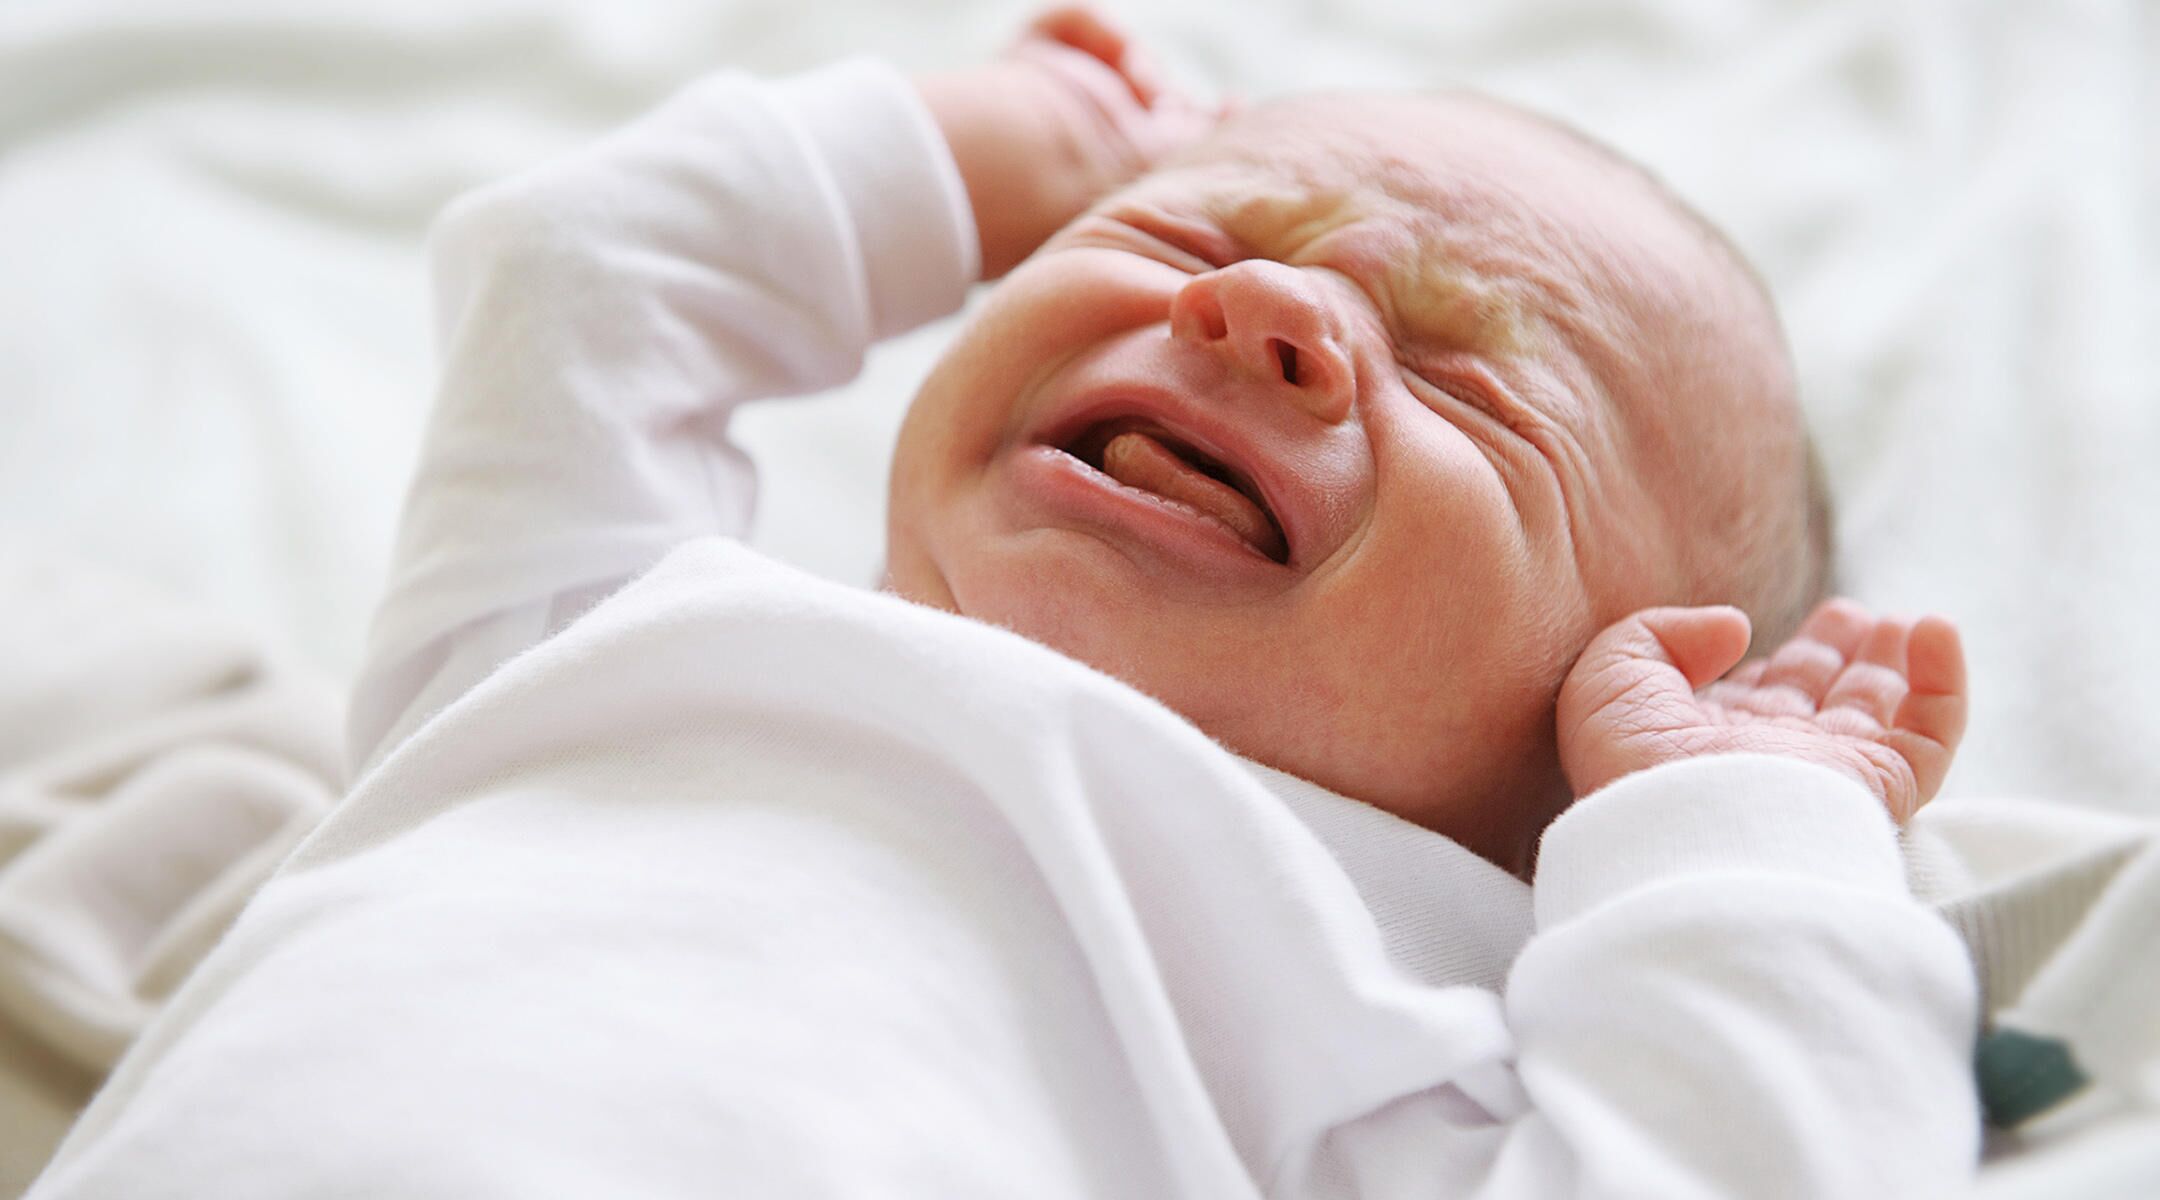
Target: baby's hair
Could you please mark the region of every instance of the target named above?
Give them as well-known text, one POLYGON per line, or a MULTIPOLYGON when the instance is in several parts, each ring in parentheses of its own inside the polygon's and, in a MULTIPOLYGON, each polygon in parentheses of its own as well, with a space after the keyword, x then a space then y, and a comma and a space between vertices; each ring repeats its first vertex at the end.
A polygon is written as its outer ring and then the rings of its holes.
POLYGON ((1702 239, 1704 245, 1743 285, 1775 340, 1785 384, 1782 402, 1791 414, 1800 457, 1794 474, 1801 525, 1776 544, 1757 547, 1742 603, 1755 623, 1755 648, 1766 653, 1790 637, 1813 609, 1835 590, 1835 507, 1822 457, 1798 398, 1790 344, 1778 315, 1774 293, 1765 278, 1729 235, 1653 171, 1588 134, 1552 120, 1552 124, 1644 181, 1658 198, 1702 239))
POLYGON ((1836 567, 1835 507, 1818 445, 1803 423, 1805 515, 1803 561, 1798 588, 1787 604, 1787 610, 1765 649, 1791 635, 1810 612, 1839 589, 1836 567))
POLYGON ((1654 189, 1658 197, 1694 229, 1758 307, 1762 323, 1774 337, 1781 381, 1771 399, 1789 420, 1797 459, 1792 465, 1786 512, 1798 514, 1798 525, 1770 516, 1768 536, 1750 539, 1739 580, 1739 602, 1752 618, 1756 652, 1767 653, 1792 636, 1810 612, 1836 589, 1835 505, 1821 453, 1797 394, 1797 373, 1770 286, 1728 235, 1646 168, 1630 164, 1654 189))
POLYGON ((1747 611, 1754 625, 1754 646, 1765 653, 1790 637, 1813 609, 1835 590, 1835 509, 1822 459, 1798 400, 1791 351, 1769 283, 1728 234, 1646 166, 1585 131, 1558 118, 1474 92, 1450 91, 1447 95, 1496 106, 1557 135, 1642 183, 1651 194, 1698 236, 1706 251, 1740 284, 1742 295, 1755 306, 1778 354, 1782 396, 1768 397, 1788 412, 1799 452, 1793 467, 1794 507, 1783 511, 1800 515, 1799 523, 1773 519, 1756 522, 1739 537, 1744 561, 1737 580, 1723 587, 1705 580, 1706 594, 1692 601, 1734 601, 1747 611), (1717 595, 1737 582, 1740 595, 1717 595))

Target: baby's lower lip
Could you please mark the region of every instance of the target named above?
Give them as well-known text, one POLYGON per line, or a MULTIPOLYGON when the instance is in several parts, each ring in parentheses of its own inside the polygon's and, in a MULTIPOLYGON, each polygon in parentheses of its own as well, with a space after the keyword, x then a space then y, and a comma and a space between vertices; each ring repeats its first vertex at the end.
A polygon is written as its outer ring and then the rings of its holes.
POLYGON ((1007 464, 1015 490, 1034 517, 1047 516, 1058 524, 1074 523, 1126 543, 1135 543, 1182 570, 1232 582, 1278 577, 1284 569, 1218 521, 1178 502, 1124 485, 1055 446, 1029 445, 1016 452, 1007 464))

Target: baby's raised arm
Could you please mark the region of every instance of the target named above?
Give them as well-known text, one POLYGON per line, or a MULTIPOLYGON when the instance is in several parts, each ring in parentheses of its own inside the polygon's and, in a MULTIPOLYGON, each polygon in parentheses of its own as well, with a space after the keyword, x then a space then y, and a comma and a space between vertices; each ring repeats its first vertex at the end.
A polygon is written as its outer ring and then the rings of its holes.
POLYGON ((460 198, 436 223, 431 241, 443 377, 349 720, 350 756, 357 774, 510 656, 534 644, 688 537, 746 532, 753 496, 751 466, 724 434, 736 403, 834 386, 854 375, 868 344, 955 308, 975 276, 974 240, 952 171, 904 80, 875 64, 849 63, 771 86, 729 73, 702 80, 639 121, 571 157, 460 198))
POLYGON ((1493 1109, 1516 1122, 1479 1195, 1927 1195, 1967 1177, 1979 1146, 1977 1100, 1969 1066, 1976 1009, 1971 967, 1948 926, 1910 896, 1892 828, 1938 788, 1965 723, 1966 682, 1956 630, 1944 619, 1886 620, 1842 599, 1821 607, 1786 646, 1727 675, 1748 647, 1748 620, 1732 608, 1650 609, 1607 628, 1578 659, 1561 692, 1557 731, 1563 764, 1580 801, 1545 832, 1533 893, 1537 932, 1513 964, 1504 997, 1520 1108, 1503 1098, 1493 1109))
POLYGON ((565 159, 463 197, 440 218, 431 236, 443 379, 350 717, 350 759, 358 773, 505 660, 546 637, 688 538, 746 534, 754 493, 751 463, 726 439, 728 416, 743 401, 816 392, 851 379, 871 343, 955 310, 982 270, 1003 271, 1080 208, 1205 126, 1199 111, 1162 90, 1119 34, 1087 14, 1063 10, 1042 18, 1003 61, 913 85, 883 65, 858 60, 772 84, 727 72, 699 82, 638 122, 565 159))

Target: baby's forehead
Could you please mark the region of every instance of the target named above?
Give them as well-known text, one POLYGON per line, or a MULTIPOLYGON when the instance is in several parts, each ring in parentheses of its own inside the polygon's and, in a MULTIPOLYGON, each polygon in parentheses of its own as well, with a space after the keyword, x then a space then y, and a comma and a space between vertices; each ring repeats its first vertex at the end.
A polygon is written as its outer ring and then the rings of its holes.
POLYGON ((1408 325, 1487 351, 1520 348, 1537 325, 1576 319, 1589 309, 1633 290, 1644 265, 1676 260, 1671 247, 1643 254, 1647 245, 1668 239, 1671 223, 1617 159, 1542 119, 1469 94, 1326 94, 1273 101, 1242 114, 1143 187, 1152 197, 1195 211, 1237 243, 1237 252, 1293 260, 1322 246, 1329 257, 1359 261, 1408 325))
POLYGON ((1324 93, 1273 100, 1237 115, 1181 161, 1181 165, 1216 168, 1218 176, 1237 172, 1309 195, 1359 201, 1367 210, 1393 207, 1442 219, 1497 218, 1533 206, 1554 187, 1614 183, 1623 161, 1564 126, 1475 93, 1324 93))

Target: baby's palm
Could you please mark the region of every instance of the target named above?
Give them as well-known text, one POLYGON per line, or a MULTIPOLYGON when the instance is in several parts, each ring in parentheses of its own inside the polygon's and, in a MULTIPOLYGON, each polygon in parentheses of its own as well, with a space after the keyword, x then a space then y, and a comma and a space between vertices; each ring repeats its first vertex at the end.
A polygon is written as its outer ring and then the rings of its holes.
POLYGON ((1733 608, 1649 609, 1602 632, 1579 659, 1561 689, 1558 732, 1562 762, 1576 795, 1585 796, 1620 776, 1668 761, 1711 753, 1754 752, 1798 758, 1841 770, 1868 786, 1900 823, 1936 793, 1964 728, 1967 706, 1964 663, 1956 627, 1936 616, 1915 623, 1878 617, 1849 600, 1832 600, 1811 615, 1794 638, 1771 655, 1733 668, 1748 647, 1748 619, 1733 608))

